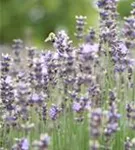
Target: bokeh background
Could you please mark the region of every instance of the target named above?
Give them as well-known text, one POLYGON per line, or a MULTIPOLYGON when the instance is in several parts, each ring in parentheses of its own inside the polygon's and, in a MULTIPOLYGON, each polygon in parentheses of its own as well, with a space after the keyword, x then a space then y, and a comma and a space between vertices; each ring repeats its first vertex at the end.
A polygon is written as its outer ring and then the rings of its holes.
MULTIPOLYGON (((56 32, 57 30, 64 29, 68 32, 72 39, 74 40, 75 24, 75 16, 78 15, 83 15, 87 16, 88 25, 90 26, 94 26, 96 28, 98 25, 98 11, 95 5, 96 4, 96 0, 0 0, 0 45, 7 45, 11 44, 12 40, 16 38, 20 38, 24 40, 25 42, 29 44, 33 44, 37 46, 40 46, 44 44, 44 40, 50 32, 56 32)), ((119 3, 118 7, 118 11, 120 14, 121 21, 123 18, 123 16, 128 16, 131 8, 130 4, 134 1, 132 0, 120 0, 119 3)))

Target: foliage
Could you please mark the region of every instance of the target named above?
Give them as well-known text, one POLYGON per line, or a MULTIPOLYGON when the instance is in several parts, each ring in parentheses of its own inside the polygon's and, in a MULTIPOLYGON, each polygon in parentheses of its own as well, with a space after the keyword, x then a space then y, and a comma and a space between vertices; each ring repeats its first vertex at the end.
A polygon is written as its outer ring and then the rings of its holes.
MULTIPOLYGON (((26 0, 22 2, 21 0, 0 0, 1 17, 0 26, 0 43, 10 43, 12 39, 17 38, 21 38, 27 42, 32 41, 40 43, 49 33, 50 32, 58 30, 62 28, 67 30, 68 31, 72 38, 74 38, 73 34, 74 30, 74 17, 77 15, 86 15, 88 18, 88 22, 90 26, 97 26, 98 22, 94 19, 97 18, 97 13, 96 9, 92 6, 93 1, 87 0, 79 0, 75 3, 74 1, 70 0, 56 0, 58 1, 50 0, 32 0, 26 1, 26 0)), ((119 12, 120 10, 122 17, 124 14, 124 16, 129 14, 130 4, 132 0, 127 0, 129 1, 121 1, 119 7, 119 12), (126 7, 129 6, 129 8, 126 7)))

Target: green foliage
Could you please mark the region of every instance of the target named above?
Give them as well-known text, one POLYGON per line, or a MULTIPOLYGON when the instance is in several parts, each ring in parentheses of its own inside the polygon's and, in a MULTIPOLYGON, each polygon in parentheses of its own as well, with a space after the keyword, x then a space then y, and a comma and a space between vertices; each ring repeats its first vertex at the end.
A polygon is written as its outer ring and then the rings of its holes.
MULTIPOLYGON (((17 38, 21 38, 26 41, 43 41, 48 34, 53 31, 56 31, 60 29, 65 29, 70 33, 68 34, 74 33, 75 25, 75 19, 74 19, 76 15, 85 15, 88 17, 87 21, 90 26, 96 26, 98 25, 96 20, 97 16, 97 11, 92 5, 93 1, 91 0, 77 0, 76 2, 72 0, 32 0, 28 1, 24 0, 23 2, 20 0, 0 0, 0 10, 1 14, 0 19, 0 43, 10 43, 13 39, 17 38)), ((123 15, 127 15, 129 14, 130 4, 132 0, 127 0, 129 1, 121 1, 119 7, 119 11, 123 17, 123 15)), ((70 37, 74 39, 74 36, 70 37)))
POLYGON ((122 17, 127 16, 128 16, 131 9, 131 5, 130 4, 135 0, 123 0, 119 2, 118 10, 122 17))

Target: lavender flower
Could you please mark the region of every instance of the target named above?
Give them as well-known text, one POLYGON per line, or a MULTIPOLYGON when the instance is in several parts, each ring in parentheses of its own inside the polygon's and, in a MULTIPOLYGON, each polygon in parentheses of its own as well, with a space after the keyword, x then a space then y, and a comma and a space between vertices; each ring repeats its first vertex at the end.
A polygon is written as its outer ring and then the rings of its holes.
POLYGON ((52 104, 52 105, 49 111, 49 115, 52 120, 56 120, 59 114, 60 110, 56 105, 52 104))
POLYGON ((96 140, 97 141, 92 142, 94 141, 90 141, 90 150, 100 150, 100 145, 98 141, 96 140))
POLYGON ((129 127, 133 129, 134 131, 135 127, 135 104, 133 103, 129 104, 128 103, 126 107, 128 120, 129 127))
POLYGON ((72 41, 70 41, 68 36, 65 31, 61 30, 63 31, 58 32, 56 36, 56 38, 53 45, 55 45, 53 46, 57 49, 59 56, 64 57, 68 57, 68 54, 69 56, 72 51, 72 41))
POLYGON ((12 46, 15 57, 14 59, 15 63, 19 63, 21 61, 20 54, 20 53, 23 48, 23 41, 20 39, 14 39, 13 41, 13 45, 12 46))
POLYGON ((9 70, 11 59, 9 55, 7 54, 2 54, 1 68, 1 71, 3 75, 4 75, 9 72, 9 70))
POLYGON ((7 113, 6 115, 3 115, 3 120, 5 123, 6 124, 12 126, 10 125, 15 126, 17 123, 17 117, 15 115, 11 116, 10 117, 7 113))
POLYGON ((77 33, 75 33, 75 35, 78 39, 82 39, 84 36, 84 32, 83 34, 84 30, 84 27, 86 23, 85 21, 87 17, 85 16, 76 16, 76 22, 77 26, 76 24, 77 33))
POLYGON ((91 112, 90 121, 90 136, 93 136, 91 137, 96 138, 100 136, 100 131, 102 116, 102 110, 99 108, 96 109, 91 112))
POLYGON ((114 91, 110 90, 109 93, 109 99, 110 101, 109 102, 110 106, 113 105, 113 102, 116 101, 116 93, 114 91))
POLYGON ((80 102, 73 102, 73 104, 72 109, 76 112, 80 112, 82 110, 82 106, 81 106, 80 102))
POLYGON ((132 148, 132 144, 130 138, 128 136, 125 142, 125 150, 130 150, 132 148))
POLYGON ((45 123, 47 119, 47 105, 45 103, 43 107, 42 105, 42 118, 45 123))
POLYGON ((106 114, 105 114, 108 119, 107 124, 105 128, 104 133, 107 138, 111 136, 111 135, 119 130, 119 123, 118 122, 121 116, 119 113, 117 113, 116 103, 115 105, 114 101, 110 107, 110 109, 107 113, 106 111, 106 114))
POLYGON ((89 33, 90 34, 86 35, 86 40, 85 38, 86 42, 86 43, 93 44, 96 38, 96 33, 94 29, 92 28, 93 29, 89 29, 89 33))
POLYGON ((30 145, 28 139, 24 138, 20 139, 17 139, 17 144, 15 144, 12 148, 12 150, 29 150, 30 149, 30 145))
POLYGON ((125 150, 130 150, 135 148, 135 138, 131 139, 132 138, 127 137, 125 143, 125 150))
POLYGON ((37 104, 41 104, 43 102, 43 98, 42 95, 35 93, 34 93, 31 97, 29 101, 29 102, 35 104, 33 103, 37 104))
POLYGON ((91 138, 90 143, 90 149, 94 150, 98 150, 100 147, 100 143, 99 145, 98 138, 100 137, 101 133, 102 116, 102 110, 99 108, 95 108, 97 109, 92 110, 90 116, 90 138, 91 136, 90 140, 91 138))
POLYGON ((22 150, 28 150, 29 148, 29 143, 27 139, 23 139, 21 142, 21 146, 22 150))
POLYGON ((50 143, 51 138, 50 137, 47 133, 45 134, 41 134, 40 139, 39 141, 34 141, 33 143, 33 147, 36 147, 40 150, 47 150, 50 143))

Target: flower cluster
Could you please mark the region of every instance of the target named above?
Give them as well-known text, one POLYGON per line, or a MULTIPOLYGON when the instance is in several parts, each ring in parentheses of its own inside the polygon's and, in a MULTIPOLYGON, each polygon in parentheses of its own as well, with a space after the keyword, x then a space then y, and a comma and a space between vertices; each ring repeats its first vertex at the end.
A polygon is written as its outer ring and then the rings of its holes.
POLYGON ((121 30, 118 25, 117 0, 98 0, 97 4, 99 8, 100 20, 99 34, 94 28, 89 28, 88 33, 85 33, 86 17, 82 16, 76 16, 76 36, 79 40, 79 44, 76 46, 64 30, 55 33, 51 33, 45 42, 52 41, 53 50, 40 50, 35 47, 25 47, 22 40, 18 39, 14 40, 12 48, 14 52, 10 55, 6 54, 2 54, 0 69, 1 70, 0 91, 0 149, 6 149, 19 150, 28 150, 32 149, 43 150, 53 150, 76 149, 81 150, 90 148, 90 150, 111 149, 123 150, 124 146, 126 150, 134 149, 135 145, 134 138, 135 122, 135 105, 133 101, 135 100, 135 61, 134 57, 135 25, 135 3, 132 4, 133 9, 131 12, 131 16, 126 18, 121 30), (116 147, 120 142, 119 149, 116 147), (15 139, 16 143, 12 147, 15 139))

